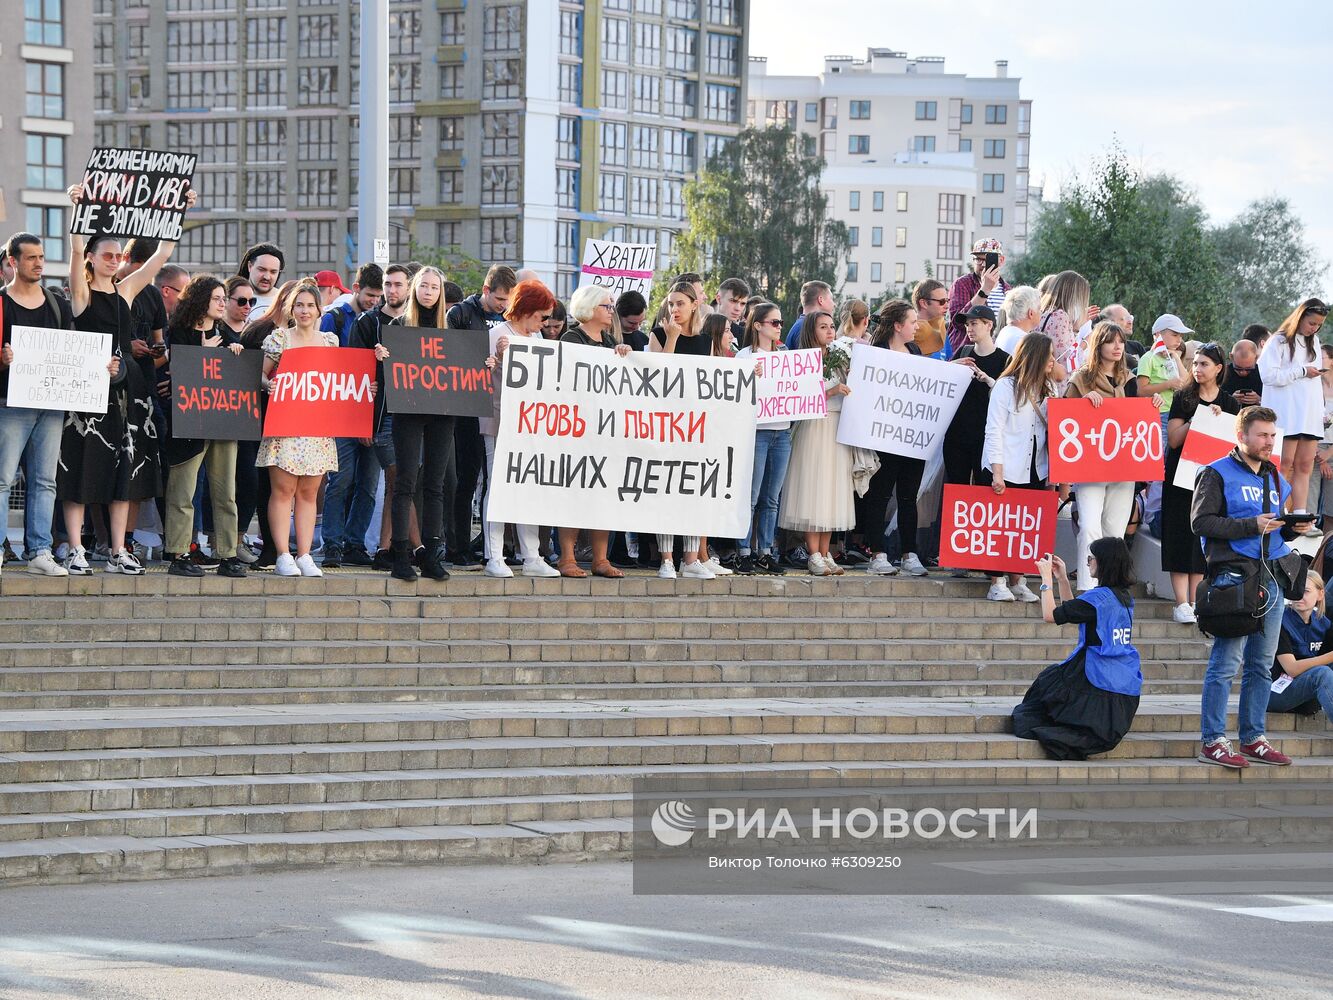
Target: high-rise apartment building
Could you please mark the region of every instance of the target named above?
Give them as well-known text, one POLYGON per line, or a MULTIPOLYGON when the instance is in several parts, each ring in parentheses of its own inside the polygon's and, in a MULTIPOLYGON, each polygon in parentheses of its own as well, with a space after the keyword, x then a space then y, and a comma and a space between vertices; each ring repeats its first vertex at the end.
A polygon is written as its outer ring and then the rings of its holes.
POLYGON ((71 0, 25 0, 7 21, 14 35, 0 40, 0 76, 9 84, 0 89, 0 131, 8 140, 0 143, 0 239, 23 229, 43 237, 47 280, 57 283, 69 274, 68 229, 70 204, 64 189, 77 177, 92 142, 92 81, 85 69, 91 49, 91 28, 82 3, 71 0))
MULTIPOLYGON (((741 0, 390 0, 390 224, 394 259, 405 259, 412 244, 457 248, 484 261, 519 263, 537 269, 565 295, 573 288, 583 237, 609 236, 659 243, 667 256, 684 217, 681 190, 711 150, 740 131, 744 104, 745 16, 741 0)), ((232 266, 244 246, 271 240, 286 249, 292 274, 331 266, 346 271, 371 254, 357 251, 359 92, 359 3, 340 0, 91 0, 97 143, 142 145, 199 152, 199 205, 176 259, 191 267, 232 266)))
POLYGON ((992 78, 946 73, 941 57, 909 58, 905 53, 875 48, 863 60, 845 56, 827 56, 820 76, 770 76, 764 58, 749 59, 747 120, 756 126, 788 124, 804 137, 807 150, 821 153, 828 163, 823 178, 832 216, 849 226, 852 245, 844 274, 844 292, 871 300, 929 273, 949 283, 961 274, 974 240, 995 235, 1010 254, 1023 250, 1027 239, 1031 101, 1020 99, 1019 79, 1008 76, 1006 61, 997 61, 992 78))

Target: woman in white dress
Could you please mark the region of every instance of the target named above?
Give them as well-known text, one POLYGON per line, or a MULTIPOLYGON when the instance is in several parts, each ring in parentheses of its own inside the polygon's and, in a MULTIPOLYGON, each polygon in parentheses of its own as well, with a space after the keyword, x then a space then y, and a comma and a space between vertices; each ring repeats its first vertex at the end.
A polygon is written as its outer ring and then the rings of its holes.
POLYGON ((1316 297, 1302 302, 1279 326, 1260 353, 1259 370, 1264 386, 1262 397, 1264 406, 1273 410, 1283 434, 1282 461, 1283 475, 1291 485, 1290 511, 1307 511, 1310 477, 1313 470, 1317 445, 1324 435, 1324 405, 1320 380, 1322 364, 1318 333, 1328 313, 1328 306, 1316 297))

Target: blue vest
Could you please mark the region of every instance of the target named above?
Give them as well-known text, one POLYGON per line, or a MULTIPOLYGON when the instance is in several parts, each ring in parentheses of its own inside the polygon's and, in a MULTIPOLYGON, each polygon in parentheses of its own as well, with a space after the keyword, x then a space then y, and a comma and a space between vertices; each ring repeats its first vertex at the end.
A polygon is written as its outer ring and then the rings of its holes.
MULTIPOLYGON (((1080 647, 1085 650, 1085 675, 1089 683, 1101 690, 1127 695, 1137 696, 1141 693, 1142 679, 1139 654, 1132 643, 1132 626, 1133 600, 1126 608, 1110 588, 1098 587, 1080 595, 1080 599, 1092 605, 1097 613, 1096 630, 1100 642, 1096 645, 1088 645, 1087 624, 1080 624, 1080 647)), ((1078 654, 1077 649, 1065 663, 1078 654)))
POLYGON ((1283 620, 1283 628, 1290 638, 1295 659, 1305 659, 1318 655, 1330 625, 1330 621, 1316 611, 1312 613, 1309 623, 1304 622, 1297 611, 1290 606, 1285 609, 1283 620))
MULTIPOLYGON (((1278 486, 1276 493, 1272 488, 1272 478, 1259 476, 1244 462, 1229 454, 1208 466, 1220 474, 1223 481, 1227 517, 1235 519, 1253 518, 1264 512, 1263 494, 1266 489, 1269 493, 1268 512, 1279 513, 1290 492, 1290 487, 1280 474, 1275 475, 1278 486)), ((1242 557, 1261 559, 1261 535, 1253 536, 1229 541, 1231 548, 1242 557)), ((1278 532, 1267 536, 1267 559, 1278 559, 1292 551, 1278 532)))

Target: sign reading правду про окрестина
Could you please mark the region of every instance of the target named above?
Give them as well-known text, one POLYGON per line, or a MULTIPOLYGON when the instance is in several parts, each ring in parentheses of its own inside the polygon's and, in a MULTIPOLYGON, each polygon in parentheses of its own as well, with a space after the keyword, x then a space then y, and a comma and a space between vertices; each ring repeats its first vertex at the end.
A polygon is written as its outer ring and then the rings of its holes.
POLYGON ((177 242, 181 237, 187 200, 197 160, 197 155, 147 149, 95 148, 90 156, 82 179, 83 195, 72 211, 70 233, 88 236, 141 237, 177 242))

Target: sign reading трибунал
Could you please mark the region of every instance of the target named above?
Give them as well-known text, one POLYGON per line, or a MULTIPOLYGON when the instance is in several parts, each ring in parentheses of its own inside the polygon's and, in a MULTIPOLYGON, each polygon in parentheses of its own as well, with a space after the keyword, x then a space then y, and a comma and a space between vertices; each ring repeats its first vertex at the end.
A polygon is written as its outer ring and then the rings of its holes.
POLYGON ((98 147, 91 152, 82 180, 83 196, 72 212, 70 233, 88 236, 139 237, 178 241, 181 237, 188 196, 198 157, 194 154, 142 149, 98 147))

